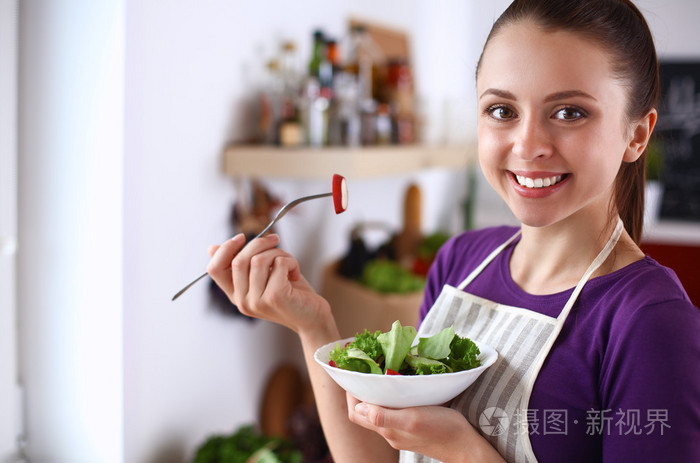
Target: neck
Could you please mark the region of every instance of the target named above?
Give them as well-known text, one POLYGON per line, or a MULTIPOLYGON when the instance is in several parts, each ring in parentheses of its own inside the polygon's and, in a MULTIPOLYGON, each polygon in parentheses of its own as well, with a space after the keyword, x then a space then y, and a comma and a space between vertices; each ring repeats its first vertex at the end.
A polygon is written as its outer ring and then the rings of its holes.
MULTIPOLYGON (((606 220, 591 221, 589 216, 586 220, 578 220, 571 216, 565 223, 559 223, 544 227, 536 227, 522 226, 522 238, 514 249, 510 264, 512 278, 522 289, 531 294, 551 294, 569 289, 576 285, 589 266, 608 241, 617 222, 606 220)), ((593 275, 593 277, 603 275, 618 269, 644 256, 625 231, 609 257, 593 275)))

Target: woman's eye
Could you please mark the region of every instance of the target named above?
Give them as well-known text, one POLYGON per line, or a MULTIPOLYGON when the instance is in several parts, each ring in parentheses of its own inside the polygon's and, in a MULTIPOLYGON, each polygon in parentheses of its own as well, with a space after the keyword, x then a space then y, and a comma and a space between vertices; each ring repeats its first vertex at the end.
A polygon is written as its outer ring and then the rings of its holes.
POLYGON ((555 118, 560 120, 569 121, 575 121, 585 116, 579 109, 571 107, 567 107, 559 110, 555 113, 555 118))
POLYGON ((487 109, 487 114, 496 119, 501 120, 506 120, 515 118, 516 116, 515 112, 510 108, 506 106, 492 106, 487 109))

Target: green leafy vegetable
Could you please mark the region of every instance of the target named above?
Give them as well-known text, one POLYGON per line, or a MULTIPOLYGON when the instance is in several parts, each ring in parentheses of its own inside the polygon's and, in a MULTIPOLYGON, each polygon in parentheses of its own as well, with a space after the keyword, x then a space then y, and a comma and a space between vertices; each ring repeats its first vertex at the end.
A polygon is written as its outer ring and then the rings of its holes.
POLYGON ((231 435, 217 435, 209 437, 197 450, 192 463, 245 463, 252 461, 270 463, 302 463, 302 453, 291 442, 281 438, 265 436, 259 433, 251 426, 243 426, 231 435))
POLYGON ((455 335, 450 345, 451 349, 451 353, 447 361, 448 365, 455 371, 468 370, 479 366, 480 362, 478 358, 480 351, 474 342, 468 338, 463 338, 455 335))
POLYGON ((356 347, 366 353, 375 361, 379 361, 383 354, 382 346, 378 340, 378 336, 382 333, 379 331, 371 332, 365 329, 365 331, 361 334, 356 334, 356 339, 349 345, 352 347, 356 347))
POLYGON ((395 261, 377 259, 367 262, 363 270, 361 281, 364 285, 376 291, 383 293, 405 293, 419 291, 423 289, 425 285, 425 278, 415 275, 395 261))
POLYGON ((330 352, 329 359, 334 362, 337 367, 352 371, 357 371, 363 373, 373 373, 371 365, 366 359, 348 355, 349 349, 355 348, 361 351, 371 360, 377 364, 382 360, 383 356, 382 348, 377 338, 381 333, 381 331, 371 332, 366 330, 362 333, 356 334, 356 339, 344 347, 337 346, 330 352))
POLYGON ((420 256, 429 257, 431 258, 436 254, 440 248, 450 237, 450 235, 444 232, 438 231, 427 236, 420 244, 418 248, 417 254, 420 256))
POLYGON ((347 348, 347 357, 350 359, 356 359, 366 363, 370 370, 370 373, 377 374, 382 374, 383 372, 379 364, 375 361, 367 354, 362 350, 355 347, 347 348))
POLYGON ((418 375, 448 373, 471 369, 480 366, 478 358, 480 351, 473 341, 456 334, 453 326, 446 328, 432 336, 419 339, 415 346, 416 329, 412 326, 402 326, 398 320, 393 323, 390 331, 383 333, 377 331, 373 333, 366 330, 362 334, 358 333, 353 341, 344 347, 336 346, 329 355, 331 365, 348 370, 369 373, 380 374, 390 372, 396 372, 406 375, 418 375))
POLYGON ((430 337, 419 339, 418 346, 418 354, 419 356, 437 360, 446 358, 450 355, 451 349, 451 342, 455 336, 455 332, 453 326, 449 327, 430 337))
POLYGON ((385 360, 385 365, 384 370, 389 369, 399 372, 403 363, 411 348, 414 339, 416 335, 416 329, 412 326, 402 326, 397 319, 392 325, 391 331, 378 335, 378 340, 384 352, 385 360))
POLYGON ((405 358, 406 363, 412 367, 418 375, 435 374, 447 373, 453 371, 446 364, 438 360, 422 357, 409 355, 405 358))

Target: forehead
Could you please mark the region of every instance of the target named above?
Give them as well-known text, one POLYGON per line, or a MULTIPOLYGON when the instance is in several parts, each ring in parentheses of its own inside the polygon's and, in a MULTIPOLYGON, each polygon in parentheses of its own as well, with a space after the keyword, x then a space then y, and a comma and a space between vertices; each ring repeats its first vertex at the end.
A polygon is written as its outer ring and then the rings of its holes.
POLYGON ((574 88, 592 93, 600 91, 611 86, 620 87, 620 82, 613 75, 609 54, 599 45, 574 32, 559 30, 549 31, 531 22, 519 22, 504 26, 488 43, 483 54, 477 78, 477 88, 528 89, 532 90, 545 89, 552 91, 570 90, 574 88))

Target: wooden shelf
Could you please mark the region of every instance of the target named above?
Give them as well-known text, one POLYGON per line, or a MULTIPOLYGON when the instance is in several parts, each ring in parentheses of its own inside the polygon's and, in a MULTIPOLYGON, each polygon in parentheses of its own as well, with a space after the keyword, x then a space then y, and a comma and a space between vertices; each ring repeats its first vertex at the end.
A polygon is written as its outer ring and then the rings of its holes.
POLYGON ((230 145, 225 149, 223 165, 224 173, 234 177, 274 177, 308 179, 325 179, 335 173, 351 178, 369 178, 409 173, 431 168, 466 168, 476 162, 477 156, 476 143, 462 146, 434 146, 412 145, 366 147, 356 148, 335 147, 321 148, 284 148, 260 145, 230 145))

